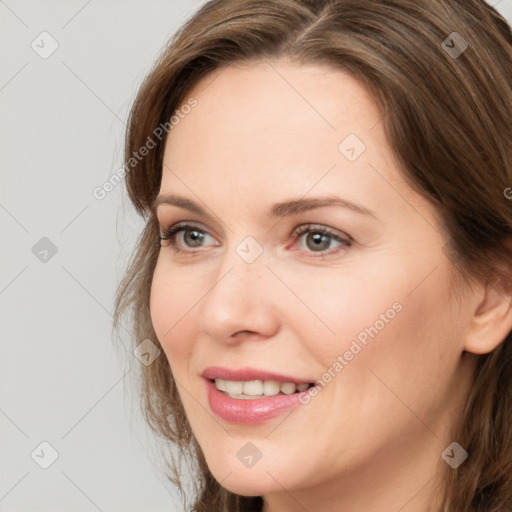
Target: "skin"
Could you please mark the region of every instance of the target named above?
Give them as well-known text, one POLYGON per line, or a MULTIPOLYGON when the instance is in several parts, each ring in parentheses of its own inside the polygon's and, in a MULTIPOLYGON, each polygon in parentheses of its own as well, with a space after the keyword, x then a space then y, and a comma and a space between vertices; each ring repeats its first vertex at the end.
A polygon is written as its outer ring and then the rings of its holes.
POLYGON ((205 208, 207 216, 173 205, 159 205, 157 215, 162 230, 186 220, 207 233, 200 247, 190 247, 190 232, 178 234, 173 241, 189 253, 176 254, 168 241, 163 243, 154 274, 150 306, 153 325, 178 385, 186 414, 213 476, 226 488, 238 494, 265 496, 264 512, 313 511, 369 512, 386 510, 426 512, 429 495, 435 491, 436 473, 446 466, 440 454, 454 440, 449 432, 460 414, 474 361, 466 352, 485 353, 496 347, 511 328, 512 315, 499 294, 485 284, 451 286, 453 270, 443 248, 447 241, 438 224, 435 208, 407 185, 386 138, 380 111, 367 90, 347 73, 323 66, 302 66, 283 60, 230 66, 198 83, 186 96, 197 98, 198 106, 175 126, 166 143, 161 191, 185 197, 205 208), (403 307, 308 404, 260 425, 235 425, 212 415, 201 374, 207 366, 250 367, 292 375, 315 383, 350 347, 353 340, 397 303, 403 307), (335 195, 373 211, 376 217, 338 206, 321 207, 277 219, 266 214, 274 202, 335 195), (354 239, 349 247, 327 238, 327 249, 317 252, 309 234, 294 237, 295 228, 309 224, 328 227, 341 237, 354 239), (337 148, 349 134, 355 134, 367 147, 352 163, 337 148), (252 264, 241 258, 235 248, 250 235, 263 251, 252 264), (236 456, 247 441, 253 443, 263 455, 255 465, 247 469, 236 456))

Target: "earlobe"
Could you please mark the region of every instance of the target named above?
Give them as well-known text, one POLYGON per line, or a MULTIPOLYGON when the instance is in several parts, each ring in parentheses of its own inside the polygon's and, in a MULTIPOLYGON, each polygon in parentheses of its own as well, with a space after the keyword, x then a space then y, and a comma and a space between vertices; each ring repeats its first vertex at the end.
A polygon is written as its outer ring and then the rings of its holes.
POLYGON ((470 320, 469 335, 465 343, 464 349, 468 352, 479 355, 491 352, 501 344, 512 330, 512 294, 510 284, 507 288, 502 280, 497 279, 488 283, 480 296, 481 299, 476 306, 475 310, 470 320))

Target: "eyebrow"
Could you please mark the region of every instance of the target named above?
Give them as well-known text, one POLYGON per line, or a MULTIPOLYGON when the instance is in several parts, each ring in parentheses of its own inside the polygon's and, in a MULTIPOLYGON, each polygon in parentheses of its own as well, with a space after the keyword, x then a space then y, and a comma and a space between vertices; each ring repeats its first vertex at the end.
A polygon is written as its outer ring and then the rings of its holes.
POLYGON ((206 214, 205 210, 195 203, 181 196, 176 195, 172 194, 164 194, 156 197, 152 204, 152 210, 155 211, 159 206, 163 204, 176 206, 197 213, 204 215, 206 214))
MULTIPOLYGON (((277 203, 271 206, 267 213, 269 217, 280 218, 297 214, 314 209, 323 207, 336 206, 346 208, 358 213, 378 218, 374 212, 362 206, 344 199, 334 196, 325 196, 327 197, 293 199, 277 203)), ((190 200, 184 197, 172 194, 162 194, 155 199, 152 205, 153 211, 156 211, 157 207, 163 204, 176 206, 205 216, 209 216, 202 207, 190 200)))

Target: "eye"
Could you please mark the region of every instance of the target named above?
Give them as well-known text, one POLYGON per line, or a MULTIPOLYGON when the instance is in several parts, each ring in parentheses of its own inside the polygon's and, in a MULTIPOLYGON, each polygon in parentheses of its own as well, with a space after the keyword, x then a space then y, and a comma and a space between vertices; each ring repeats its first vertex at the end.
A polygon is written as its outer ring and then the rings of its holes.
POLYGON ((321 256, 337 252, 342 248, 352 245, 352 239, 347 235, 344 236, 338 232, 332 230, 326 226, 316 225, 305 225, 296 229, 293 235, 296 240, 299 240, 300 249, 309 252, 317 253, 321 256))
MULTIPOLYGON (((161 247, 169 245, 177 252, 187 252, 187 249, 195 249, 208 245, 208 241, 215 241, 215 239, 205 231, 196 226, 188 224, 176 224, 164 230, 164 235, 159 237, 161 247), (164 242, 169 242, 168 244, 164 244, 164 242), (182 249, 183 246, 186 249, 182 249)), ((219 245, 215 243, 212 245, 219 245)))
MULTIPOLYGON (((294 245, 298 241, 299 248, 294 250, 299 250, 308 253, 312 257, 325 257, 337 253, 341 250, 352 245, 353 239, 349 236, 333 230, 325 226, 308 224, 298 227, 292 235, 294 245)), ((163 235, 159 236, 160 243, 160 247, 170 246, 176 253, 199 253, 198 249, 209 246, 218 246, 219 244, 214 237, 205 230, 196 225, 185 223, 179 223, 169 227, 163 231, 163 235)))

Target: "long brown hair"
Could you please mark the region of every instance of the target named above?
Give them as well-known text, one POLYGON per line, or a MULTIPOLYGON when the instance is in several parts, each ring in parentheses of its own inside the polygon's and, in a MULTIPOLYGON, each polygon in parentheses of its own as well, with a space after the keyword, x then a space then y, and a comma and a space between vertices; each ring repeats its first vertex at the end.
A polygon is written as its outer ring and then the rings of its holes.
MULTIPOLYGON (((512 32, 504 18, 481 0, 214 0, 205 4, 173 37, 142 85, 133 106, 126 135, 126 187, 132 203, 146 223, 129 266, 116 294, 114 331, 119 329, 123 315, 130 315, 133 348, 146 338, 159 345, 150 320, 149 297, 153 273, 159 252, 159 230, 152 204, 160 188, 165 137, 172 136, 171 117, 187 99, 187 92, 201 79, 235 62, 286 57, 299 64, 325 64, 349 72, 371 90, 381 109, 383 128, 410 185, 435 205, 450 244, 449 256, 460 279, 488 279, 490 274, 511 283, 512 251, 507 243, 512 237, 512 115, 512 32), (134 154, 152 139, 156 146, 135 163, 134 154), (157 127, 165 127, 164 137, 156 137, 157 127)), ((492 353, 476 357, 474 379, 462 417, 454 428, 454 438, 467 450, 470 458, 455 470, 446 465, 443 510, 453 512, 510 512, 512 507, 512 333, 492 353)), ((175 450, 169 453, 168 477, 182 489, 179 470, 184 459, 192 462, 196 485, 193 506, 197 512, 262 510, 262 498, 237 496, 222 488, 211 474, 187 420, 166 357, 159 357, 150 365, 137 365, 140 388, 140 402, 147 424, 175 450)))

